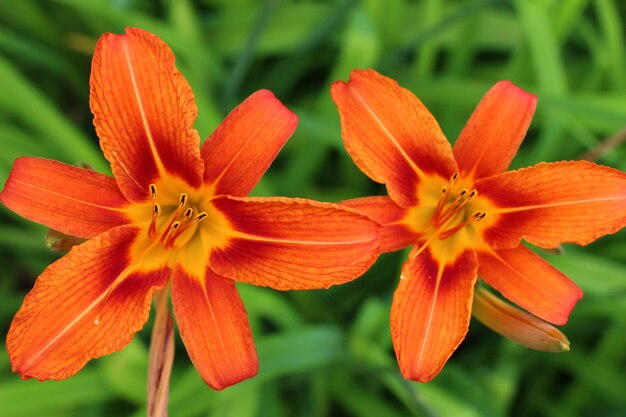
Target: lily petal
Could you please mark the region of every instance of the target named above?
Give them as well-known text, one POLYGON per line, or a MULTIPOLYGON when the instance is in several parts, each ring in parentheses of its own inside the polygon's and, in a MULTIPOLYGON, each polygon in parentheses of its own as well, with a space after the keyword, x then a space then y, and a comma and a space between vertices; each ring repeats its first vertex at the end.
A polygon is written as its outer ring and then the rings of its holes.
POLYGON ((325 288, 350 281, 364 273, 377 259, 379 252, 378 236, 379 228, 377 223, 353 210, 333 204, 300 199, 278 198, 239 198, 223 196, 214 200, 213 204, 229 221, 234 232, 226 247, 212 250, 209 263, 219 275, 235 280, 274 288, 280 290, 325 288))
POLYGON ((85 238, 91 238, 113 227, 130 223, 122 209, 128 202, 120 192, 114 179, 90 170, 80 168, 47 159, 23 157, 16 160, 4 189, 0 195, 0 201, 11 210, 32 221, 40 223, 69 235, 85 238))
POLYGON ((516 247, 522 238, 531 243, 542 247, 553 248, 565 242, 570 242, 585 245, 604 235, 616 232, 626 225, 626 174, 617 170, 584 161, 568 162, 542 163, 532 167, 504 173, 478 180, 475 185, 480 195, 491 200, 496 208, 488 212, 488 216, 497 216, 495 223, 484 231, 485 240, 496 248, 506 249, 516 247))
POLYGON ((489 90, 478 105, 462 131, 454 146, 454 154, 462 175, 477 178, 485 177, 506 171, 514 157, 525 136, 535 111, 537 99, 535 95, 526 92, 508 81, 500 81, 489 90))
POLYGON ((477 263, 475 254, 470 251, 463 252, 453 264, 439 264, 428 249, 416 256, 411 255, 403 267, 402 278, 394 295, 391 311, 391 331, 393 344, 401 371, 404 378, 421 382, 427 382, 436 376, 464 338, 468 329, 474 285, 476 280, 477 263))
POLYGON ((298 121, 297 115, 288 110, 269 90, 260 90, 253 94, 233 110, 205 142, 201 152, 205 167, 204 182, 215 184, 214 194, 222 195, 246 196, 258 182, 296 128, 298 121))
POLYGON ((81 245, 75 247, 65 256, 48 267, 39 278, 12 322, 7 338, 7 347, 14 372, 18 372, 24 379, 33 377, 41 380, 66 378, 76 373, 91 359, 120 350, 129 343, 135 333, 143 327, 149 315, 151 297, 154 290, 164 288, 169 274, 167 267, 143 271, 140 265, 132 263, 130 259, 131 247, 140 230, 131 226, 122 226, 108 231, 81 245))
POLYGON ((483 288, 478 288, 475 293, 472 311, 472 315, 485 325, 497 333, 511 340, 531 349, 550 352, 562 352, 570 350, 568 338, 559 330, 537 318, 500 299, 483 288))
POLYGON ((582 291, 576 284, 537 255, 521 244, 515 249, 506 250, 482 251, 478 252, 479 266, 479 275, 489 284, 510 300, 540 318, 557 325, 562 325, 567 322, 570 312, 583 295, 582 291))
POLYGON ((172 298, 174 312, 183 342, 194 365, 206 383, 214 389, 219 390, 256 375, 258 371, 258 359, 245 308, 233 281, 219 276, 208 267, 204 277, 195 277, 179 266, 175 271, 172 284, 172 298))
POLYGON ((390 197, 398 204, 405 207, 415 204, 417 199, 417 188, 423 176, 436 174, 447 179, 457 170, 450 145, 433 116, 414 94, 398 85, 396 81, 381 75, 373 70, 353 70, 348 82, 339 81, 332 84, 331 95, 338 108, 341 120, 342 134, 346 148, 360 169, 374 181, 386 184, 390 197))
POLYGON ((176 69, 174 55, 168 46, 156 36, 140 29, 128 28, 125 35, 107 33, 100 38, 96 47, 92 63, 90 104, 96 129, 104 155, 110 163, 121 190, 128 199, 135 202, 150 198, 149 185, 165 175, 178 177, 195 189, 202 184, 203 165, 199 150, 199 136, 193 126, 197 113, 193 92, 185 79, 176 69))
POLYGON ((408 210, 398 205, 390 198, 386 196, 373 196, 342 201, 340 205, 352 208, 370 217, 382 225, 380 236, 381 253, 396 251, 406 247, 415 242, 419 235, 404 221, 408 215, 408 210))

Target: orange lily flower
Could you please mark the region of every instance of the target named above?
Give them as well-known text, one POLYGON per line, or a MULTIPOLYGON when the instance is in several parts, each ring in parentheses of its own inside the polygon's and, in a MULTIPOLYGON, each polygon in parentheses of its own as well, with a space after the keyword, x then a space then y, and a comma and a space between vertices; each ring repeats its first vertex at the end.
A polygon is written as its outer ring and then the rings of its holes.
POLYGON ((258 360, 244 305, 235 286, 236 281, 271 287, 281 290, 323 288, 349 281, 364 273, 378 256, 378 225, 369 218, 338 205, 293 198, 246 198, 297 126, 297 118, 268 91, 255 92, 226 118, 200 149, 199 136, 193 125, 197 111, 191 87, 176 69, 172 51, 158 37, 138 29, 127 29, 126 35, 104 34, 97 44, 92 64, 90 103, 101 147, 112 168, 115 178, 47 159, 21 158, 16 161, 0 198, 10 210, 58 231, 88 240, 45 269, 13 320, 6 341, 13 369, 24 378, 65 379, 80 370, 89 360, 124 348, 147 321, 153 292, 171 286, 173 310, 189 356, 207 385, 219 390, 257 374, 258 360))
POLYGON ((415 96, 392 80, 372 70, 354 70, 348 82, 337 81, 332 87, 332 96, 339 109, 345 146, 360 169, 374 181, 385 184, 389 195, 355 199, 342 203, 370 215, 384 226, 381 236, 383 252, 414 245, 403 268, 400 283, 394 295, 391 311, 391 329, 394 348, 403 377, 418 381, 427 381, 435 377, 464 338, 469 325, 474 287, 478 275, 507 298, 543 320, 556 324, 564 324, 582 292, 574 283, 524 246, 521 240, 546 248, 556 247, 565 241, 585 245, 603 235, 615 232, 626 225, 626 175, 618 170, 583 161, 543 163, 529 168, 505 172, 523 140, 536 106, 536 97, 507 82, 499 82, 483 97, 452 149, 432 115, 415 96))

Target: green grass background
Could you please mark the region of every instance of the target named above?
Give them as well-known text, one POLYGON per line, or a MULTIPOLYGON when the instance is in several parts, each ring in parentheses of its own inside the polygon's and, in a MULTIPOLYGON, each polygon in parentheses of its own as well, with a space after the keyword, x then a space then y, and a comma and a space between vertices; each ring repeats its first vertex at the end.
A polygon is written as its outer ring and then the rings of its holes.
MULTIPOLYGON (((626 2, 619 0, 424 0, 273 0, 54 0, 0 1, 0 185, 6 180, 14 158, 23 155, 49 157, 69 163, 88 162, 101 172, 110 171, 98 148, 88 104, 88 80, 93 46, 103 31, 123 32, 125 26, 137 26, 160 35, 174 50, 179 68, 194 88, 199 108, 197 129, 206 138, 228 112, 254 90, 267 87, 300 116, 299 128, 253 193, 306 197, 330 201, 385 192, 360 173, 343 149, 337 113, 328 93, 332 80, 347 79, 350 69, 374 67, 414 91, 435 115, 452 142, 482 96, 496 80, 508 79, 539 96, 537 112, 528 136, 513 164, 515 168, 547 160, 575 159, 626 127, 626 2)), ((402 380, 391 347, 388 319, 391 299, 405 253, 383 255, 371 271, 355 282, 329 290, 285 293, 244 285, 239 286, 249 313, 262 365, 258 377, 218 393, 205 386, 189 361, 179 338, 171 385, 171 417, 216 416, 354 416, 358 417, 435 416, 447 417, 506 416, 626 416, 626 234, 622 232, 583 248, 567 245, 563 256, 546 255, 552 263, 575 280, 586 292, 564 329, 572 344, 570 353, 554 354, 530 351, 502 338, 473 321, 466 340, 433 383, 419 384, 402 380)), ((79 374, 63 382, 23 381, 11 371, 4 344, 0 348, 0 417, 50 416, 145 416, 145 386, 149 324, 124 351, 90 362, 79 374)), ((39 273, 57 256, 44 247, 44 227, 25 221, 2 207, 0 213, 0 334, 6 335, 10 321, 39 273)), ((626 170, 626 145, 618 146, 601 155, 599 162, 626 170)))

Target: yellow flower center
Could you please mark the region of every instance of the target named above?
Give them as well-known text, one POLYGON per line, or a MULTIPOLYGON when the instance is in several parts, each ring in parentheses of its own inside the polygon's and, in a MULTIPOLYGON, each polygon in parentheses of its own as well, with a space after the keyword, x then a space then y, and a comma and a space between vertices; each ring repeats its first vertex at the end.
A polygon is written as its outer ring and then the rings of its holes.
POLYGON ((152 201, 130 205, 127 212, 133 224, 143 230, 139 238, 133 245, 131 257, 138 260, 148 269, 160 267, 164 262, 172 266, 176 264, 184 265, 187 270, 197 276, 204 276, 207 256, 212 249, 226 246, 228 242, 235 234, 227 218, 211 203, 214 196, 213 190, 209 185, 195 190, 176 178, 168 178, 155 184, 150 184, 149 189, 152 201))
POLYGON ((493 207, 489 200, 479 196, 471 180, 461 180, 458 173, 454 173, 449 180, 439 177, 428 178, 423 181, 418 193, 418 204, 410 211, 408 221, 420 234, 421 238, 418 244, 422 250, 429 246, 432 252, 441 262, 453 262, 465 249, 476 249, 484 245, 481 231, 495 221, 488 214, 493 207))
POLYGON ((208 214, 204 211, 199 212, 191 206, 189 206, 189 198, 186 192, 181 193, 178 199, 178 204, 173 206, 166 207, 167 213, 163 216, 165 221, 160 221, 160 217, 164 214, 161 206, 157 201, 157 188, 155 184, 150 184, 150 191, 152 198, 152 218, 148 230, 148 236, 151 240, 159 242, 165 250, 176 247, 176 242, 179 237, 188 231, 185 241, 192 237, 198 224, 207 218, 208 214))

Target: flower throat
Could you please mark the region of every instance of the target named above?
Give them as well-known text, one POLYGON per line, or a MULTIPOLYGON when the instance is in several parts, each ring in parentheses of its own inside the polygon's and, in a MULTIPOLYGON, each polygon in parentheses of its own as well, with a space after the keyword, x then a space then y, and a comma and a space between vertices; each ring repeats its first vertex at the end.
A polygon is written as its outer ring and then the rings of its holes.
POLYGON ((157 222, 162 213, 162 209, 160 204, 156 202, 157 198, 157 189, 155 184, 150 184, 149 188, 153 203, 152 206, 152 218, 148 230, 148 236, 152 241, 157 241, 166 249, 173 248, 178 237, 209 216, 205 211, 198 213, 194 218, 194 209, 191 207, 186 207, 188 203, 188 197, 186 193, 181 193, 176 207, 173 212, 169 215, 169 219, 164 223, 166 227, 162 227, 159 232, 157 222))
POLYGON ((469 191, 466 189, 462 189, 455 198, 451 198, 452 191, 459 175, 456 171, 451 177, 447 186, 443 187, 436 207, 430 219, 430 223, 435 229, 433 236, 437 236, 441 241, 449 238, 462 229, 471 224, 484 219, 487 215, 486 211, 475 211, 469 216, 466 215, 468 203, 478 195, 476 188, 469 191))

